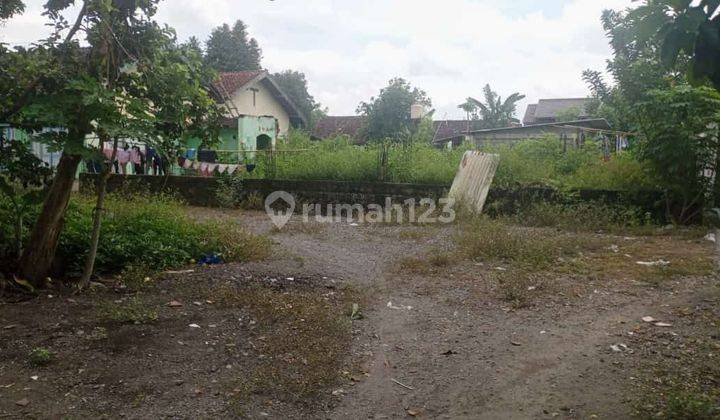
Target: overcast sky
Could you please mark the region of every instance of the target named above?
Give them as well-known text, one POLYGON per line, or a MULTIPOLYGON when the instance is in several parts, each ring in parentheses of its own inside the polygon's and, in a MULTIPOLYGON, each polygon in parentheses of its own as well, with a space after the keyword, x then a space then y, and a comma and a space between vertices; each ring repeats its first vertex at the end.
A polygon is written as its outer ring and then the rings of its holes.
MULTIPOLYGON (((295 69, 306 73, 312 94, 335 115, 353 115, 358 103, 375 95, 392 77, 401 76, 428 92, 437 111, 436 118, 463 118, 457 107, 468 96, 480 97, 482 86, 488 83, 504 97, 516 91, 528 96, 517 111, 520 119, 527 104, 542 98, 587 96, 588 92, 580 73, 587 68, 603 70, 610 51, 599 20, 603 8, 622 9, 631 5, 631 0, 322 0, 166 0, 161 3, 157 19, 175 28, 181 41, 193 35, 204 41, 214 26, 242 19, 263 49, 263 66, 272 71, 295 69)), ((27 12, 0 27, 0 42, 27 44, 47 34, 45 20, 40 13, 45 0, 26 0, 27 12)))

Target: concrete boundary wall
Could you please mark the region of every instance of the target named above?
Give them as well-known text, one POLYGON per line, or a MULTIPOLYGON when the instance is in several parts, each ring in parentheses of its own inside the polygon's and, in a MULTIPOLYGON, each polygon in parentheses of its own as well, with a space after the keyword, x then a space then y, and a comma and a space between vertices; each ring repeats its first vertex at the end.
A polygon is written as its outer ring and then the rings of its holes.
MULTIPOLYGON (((408 199, 439 198, 446 197, 451 185, 427 185, 329 181, 303 181, 247 179, 235 183, 236 193, 240 198, 253 194, 259 195, 263 198, 275 191, 285 191, 294 195, 299 202, 325 204, 384 204, 387 196, 397 205, 408 199)), ((484 211, 492 215, 505 214, 515 214, 520 210, 538 202, 564 203, 597 202, 634 206, 650 214, 656 221, 665 222, 665 204, 662 193, 657 191, 624 192, 599 190, 581 190, 570 193, 564 193, 548 188, 524 187, 515 189, 491 188, 484 211)), ((204 177, 173 176, 169 177, 141 175, 114 175, 109 179, 108 188, 110 192, 121 190, 176 193, 189 204, 196 206, 218 206, 216 191, 220 184, 218 178, 204 177)), ((80 174, 81 191, 92 191, 98 175, 90 174, 80 174)))

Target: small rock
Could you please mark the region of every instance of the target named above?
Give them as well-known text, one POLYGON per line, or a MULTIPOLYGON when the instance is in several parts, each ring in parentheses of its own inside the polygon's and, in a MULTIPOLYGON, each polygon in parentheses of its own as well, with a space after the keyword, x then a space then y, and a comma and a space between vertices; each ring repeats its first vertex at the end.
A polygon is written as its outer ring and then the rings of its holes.
POLYGON ((408 409, 407 412, 408 415, 414 417, 419 416, 420 414, 420 412, 416 410, 408 409))
POLYGON ((662 322, 658 322, 654 324, 654 325, 658 327, 672 327, 672 324, 662 322))
POLYGON ((185 382, 182 380, 175 380, 174 383, 176 386, 179 386, 183 384, 185 382))
POLYGON ((27 406, 30 403, 28 399, 26 398, 24 398, 20 400, 15 402, 16 405, 23 407, 27 406))
POLYGON ((32 378, 31 379, 35 381, 37 381, 39 378, 39 376, 35 375, 30 377, 32 378))
POLYGON ((514 346, 520 346, 523 345, 519 342, 515 341, 511 341, 511 344, 514 346))
POLYGON ((168 306, 171 307, 175 308, 182 307, 183 305, 182 303, 176 300, 175 300, 168 302, 168 306))
POLYGON ((196 324, 189 324, 189 327, 192 328, 198 329, 201 328, 200 325, 196 324))
POLYGON ((651 323, 656 321, 653 317, 647 316, 645 317, 643 317, 642 320, 647 323, 651 323))

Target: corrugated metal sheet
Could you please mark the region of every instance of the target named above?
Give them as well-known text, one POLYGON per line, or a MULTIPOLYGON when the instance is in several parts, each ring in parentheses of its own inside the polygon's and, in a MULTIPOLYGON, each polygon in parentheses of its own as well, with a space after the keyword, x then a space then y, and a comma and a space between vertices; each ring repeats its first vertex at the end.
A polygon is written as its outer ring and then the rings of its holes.
POLYGON ((481 214, 491 185, 499 163, 500 157, 495 154, 487 154, 475 151, 468 151, 464 155, 448 196, 454 199, 458 205, 473 213, 481 214))

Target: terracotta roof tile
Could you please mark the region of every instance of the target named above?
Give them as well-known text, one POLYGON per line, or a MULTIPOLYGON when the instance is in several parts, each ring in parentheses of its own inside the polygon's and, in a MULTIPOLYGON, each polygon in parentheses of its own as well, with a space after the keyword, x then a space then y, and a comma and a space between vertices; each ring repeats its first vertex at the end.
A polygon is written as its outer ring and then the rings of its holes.
POLYGON ((247 71, 235 72, 221 73, 218 79, 215 83, 215 88, 221 96, 225 97, 233 93, 264 73, 264 71, 261 70, 257 71, 247 71))

